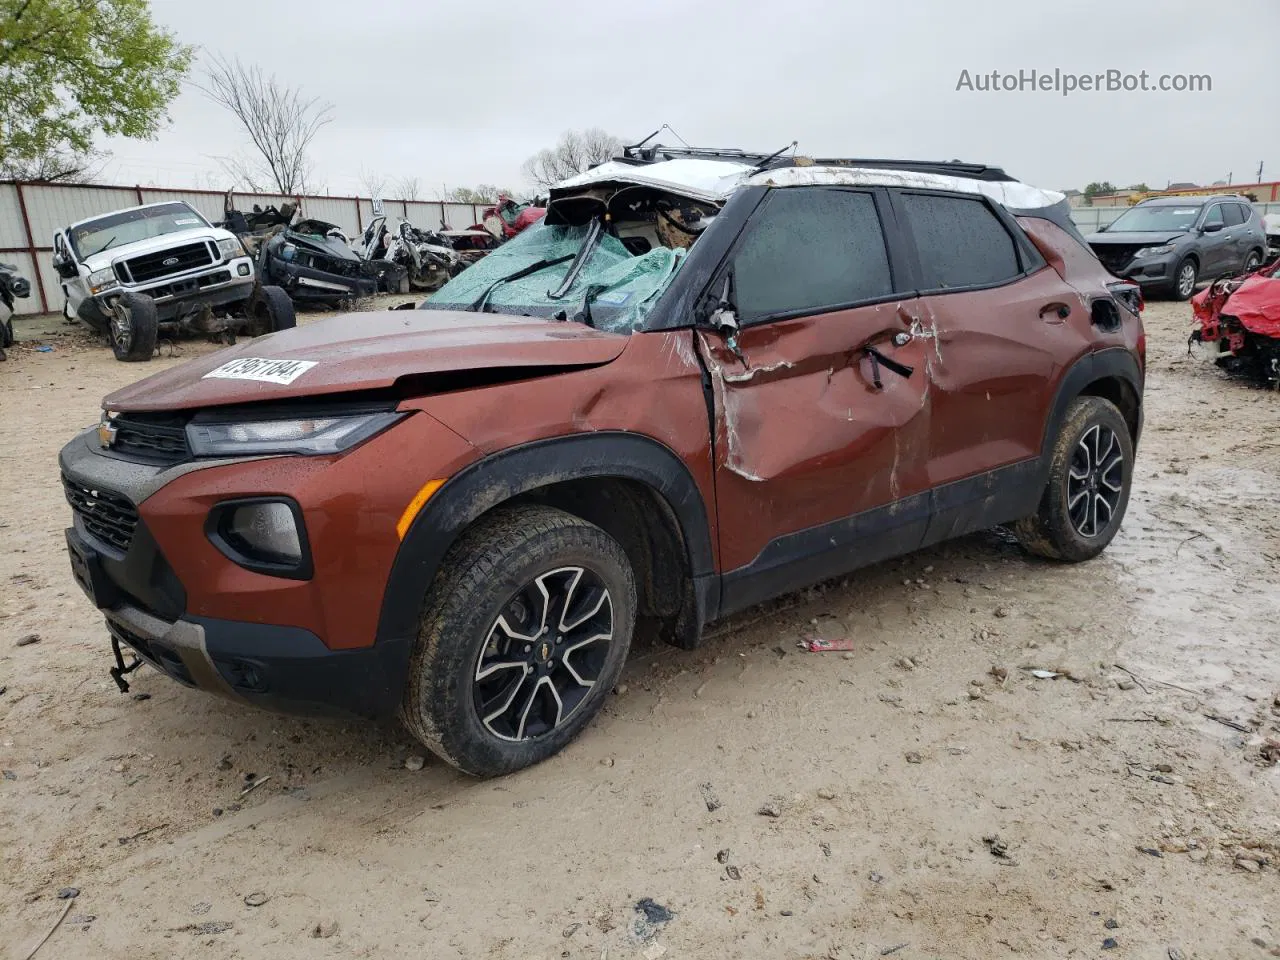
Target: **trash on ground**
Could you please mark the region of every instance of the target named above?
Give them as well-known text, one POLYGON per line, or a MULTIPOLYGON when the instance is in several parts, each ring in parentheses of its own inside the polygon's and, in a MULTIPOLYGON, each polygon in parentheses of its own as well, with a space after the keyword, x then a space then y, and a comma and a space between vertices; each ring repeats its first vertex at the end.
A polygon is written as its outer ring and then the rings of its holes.
POLYGON ((807 638, 799 641, 796 645, 807 652, 824 652, 853 651, 857 649, 855 641, 849 638, 840 638, 829 640, 818 638, 807 638))

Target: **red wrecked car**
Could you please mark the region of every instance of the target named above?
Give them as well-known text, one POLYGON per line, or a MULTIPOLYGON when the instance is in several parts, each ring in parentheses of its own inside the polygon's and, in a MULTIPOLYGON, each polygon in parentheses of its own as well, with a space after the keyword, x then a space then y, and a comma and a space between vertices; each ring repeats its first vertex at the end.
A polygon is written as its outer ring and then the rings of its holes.
POLYGON ((1280 389, 1280 263, 1273 263, 1244 277, 1218 279, 1192 299, 1193 315, 1200 326, 1191 333, 1190 342, 1217 342, 1219 350, 1217 363, 1226 369, 1247 373, 1258 378, 1271 387, 1280 389))

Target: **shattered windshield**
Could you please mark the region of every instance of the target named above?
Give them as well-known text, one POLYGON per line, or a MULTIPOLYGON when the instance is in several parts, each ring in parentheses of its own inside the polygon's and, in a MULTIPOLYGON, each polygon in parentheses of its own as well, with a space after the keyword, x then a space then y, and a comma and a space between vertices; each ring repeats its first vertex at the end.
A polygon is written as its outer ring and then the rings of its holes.
POLYGON ((1108 232, 1165 232, 1188 231, 1193 227, 1201 208, 1197 203, 1188 205, 1164 205, 1140 206, 1129 209, 1114 221, 1108 228, 1108 232))
POLYGON ((565 319, 589 321, 592 326, 614 332, 630 332, 639 329, 659 295, 669 285, 684 257, 685 250, 658 246, 634 256, 618 238, 608 234, 600 235, 563 295, 555 298, 591 234, 591 226, 550 225, 539 221, 449 281, 421 307, 425 309, 481 309, 485 311, 547 317, 563 313, 565 319))
POLYGON ((120 247, 135 242, 208 225, 204 218, 184 202, 174 202, 111 214, 76 226, 71 232, 71 244, 78 258, 82 260, 110 248, 120 247))

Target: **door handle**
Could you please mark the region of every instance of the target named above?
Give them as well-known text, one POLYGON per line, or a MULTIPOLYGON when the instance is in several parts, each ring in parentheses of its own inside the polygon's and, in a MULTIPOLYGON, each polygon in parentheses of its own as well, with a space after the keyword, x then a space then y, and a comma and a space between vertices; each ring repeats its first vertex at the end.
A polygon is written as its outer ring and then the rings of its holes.
POLYGON ((1059 321, 1064 320, 1071 314, 1071 306, 1064 302, 1053 302, 1043 306, 1038 313, 1041 320, 1045 319, 1047 313, 1054 313, 1059 321))

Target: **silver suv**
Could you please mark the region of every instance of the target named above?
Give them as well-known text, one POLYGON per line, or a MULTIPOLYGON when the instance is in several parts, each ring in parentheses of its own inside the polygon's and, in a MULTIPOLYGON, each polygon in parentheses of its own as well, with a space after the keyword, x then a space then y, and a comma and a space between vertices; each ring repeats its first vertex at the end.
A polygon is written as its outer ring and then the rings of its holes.
POLYGON ((139 206, 80 221, 58 232, 53 239, 53 264, 65 296, 64 316, 79 320, 108 337, 119 360, 150 360, 161 326, 219 335, 247 326, 251 332, 265 332, 295 325, 292 306, 282 289, 258 286, 252 260, 235 234, 213 225, 186 202, 176 201, 139 206), (215 316, 215 308, 242 321, 215 316))
POLYGON ((1128 209, 1110 225, 1085 238, 1109 272, 1140 284, 1148 295, 1165 295, 1181 301, 1189 298, 1200 281, 1257 269, 1265 261, 1267 238, 1262 218, 1245 197, 1236 195, 1153 197, 1128 209))

